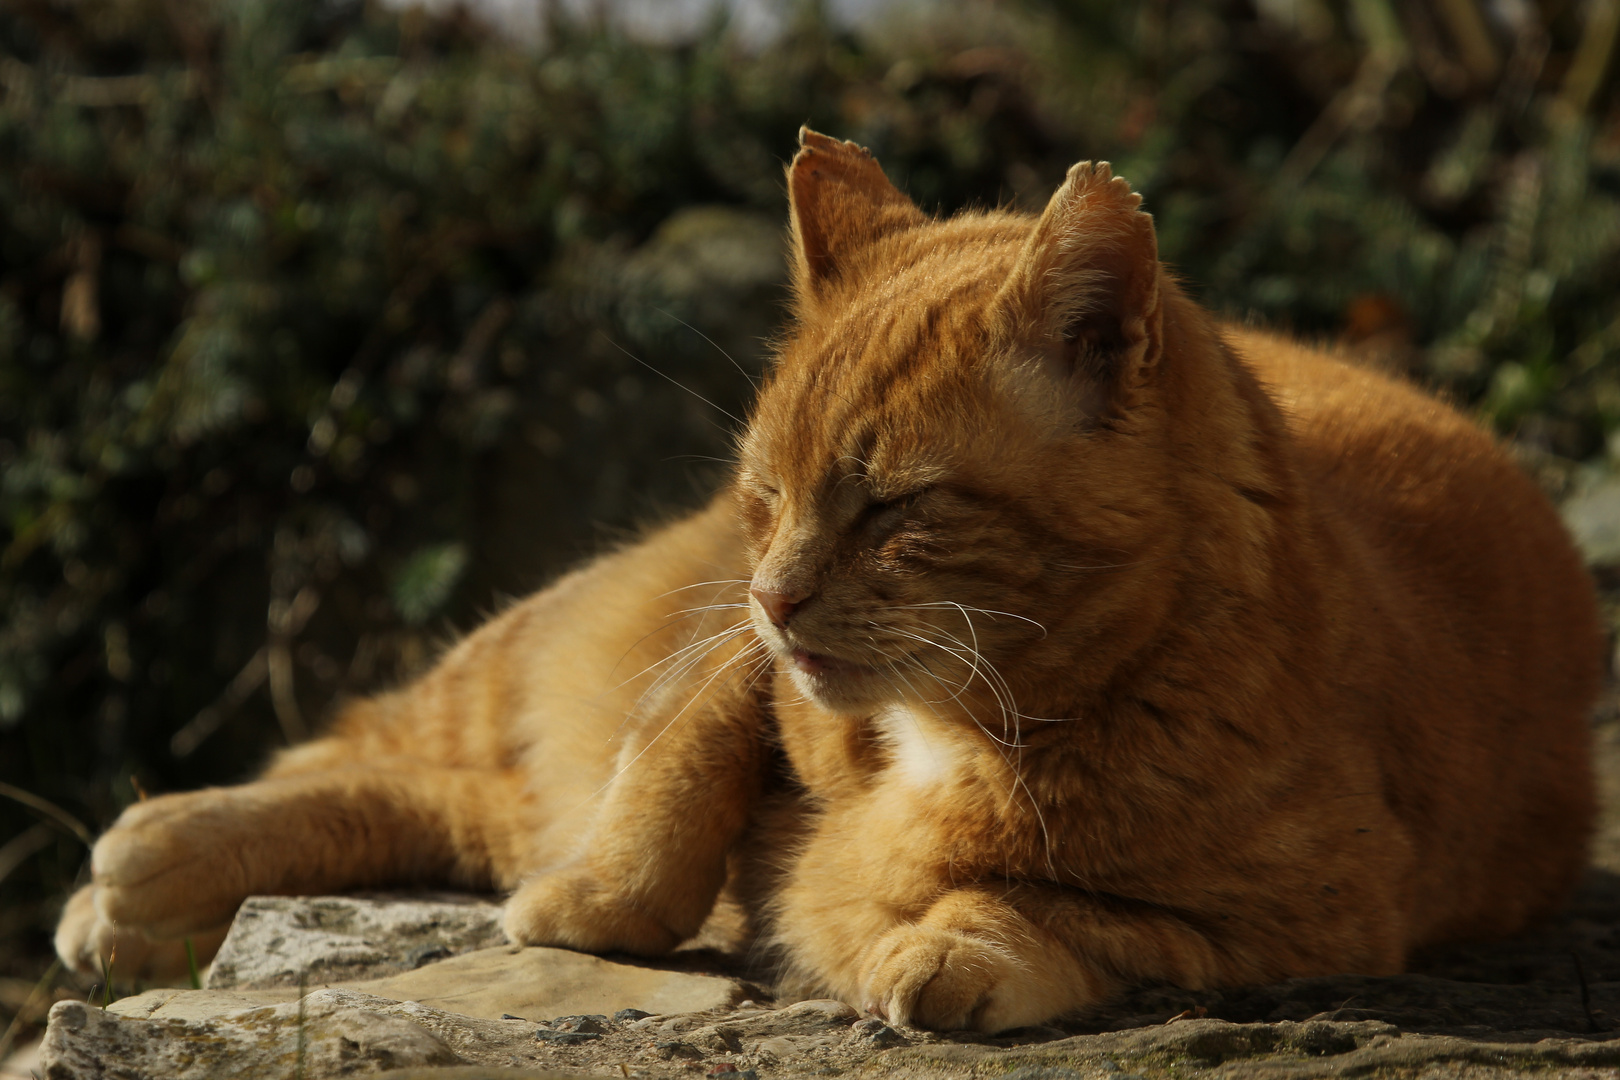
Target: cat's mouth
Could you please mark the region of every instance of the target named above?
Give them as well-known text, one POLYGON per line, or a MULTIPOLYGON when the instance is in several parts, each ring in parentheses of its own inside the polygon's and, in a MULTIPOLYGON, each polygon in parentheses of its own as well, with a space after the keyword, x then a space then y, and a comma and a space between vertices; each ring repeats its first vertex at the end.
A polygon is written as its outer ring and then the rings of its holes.
POLYGON ((801 691, 821 705, 832 708, 864 707, 887 694, 888 683, 876 669, 854 661, 795 646, 788 651, 788 658, 791 662, 790 672, 801 691))
POLYGON ((784 643, 788 656, 797 672, 812 676, 846 677, 875 674, 875 669, 853 660, 814 651, 789 639, 784 643))
POLYGON ((848 663, 827 655, 813 652, 802 648, 792 650, 791 657, 797 669, 807 674, 817 675, 835 672, 841 667, 848 667, 848 663))

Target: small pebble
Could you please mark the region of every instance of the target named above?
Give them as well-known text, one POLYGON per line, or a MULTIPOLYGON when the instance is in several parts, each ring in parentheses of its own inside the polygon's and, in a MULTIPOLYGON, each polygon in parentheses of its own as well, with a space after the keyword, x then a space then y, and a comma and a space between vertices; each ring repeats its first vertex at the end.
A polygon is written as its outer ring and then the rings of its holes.
POLYGON ((605 1034, 609 1032, 608 1018, 601 1014, 560 1016, 551 1022, 551 1027, 557 1031, 599 1035, 605 1034))
POLYGON ((436 961, 449 958, 452 954, 450 949, 442 945, 433 944, 421 946, 410 951, 406 957, 406 962, 412 969, 416 969, 436 961))
POLYGON ((670 1060, 677 1057, 691 1060, 700 1059, 703 1055, 701 1051, 691 1045, 679 1040, 656 1041, 653 1045, 655 1053, 664 1060, 670 1060))
POLYGON ((625 1008, 615 1012, 612 1018, 614 1022, 623 1024, 636 1022, 654 1014, 634 1008, 625 1008))
POLYGON ((867 1018, 852 1024, 850 1040, 867 1043, 881 1049, 904 1044, 907 1040, 899 1033, 878 1018, 867 1018))
POLYGON ((561 1031, 544 1028, 538 1028, 533 1036, 538 1042, 562 1046, 572 1046, 581 1045, 601 1039, 602 1035, 597 1033, 574 1031, 561 1031))

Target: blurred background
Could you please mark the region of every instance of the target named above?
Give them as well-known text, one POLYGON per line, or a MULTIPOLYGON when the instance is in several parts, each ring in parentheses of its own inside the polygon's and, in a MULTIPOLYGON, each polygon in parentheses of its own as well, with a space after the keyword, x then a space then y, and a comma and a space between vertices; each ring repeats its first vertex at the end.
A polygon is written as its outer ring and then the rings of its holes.
POLYGON ((0 0, 0 1032, 25 1036, 52 1000, 88 989, 51 968, 49 936, 62 900, 84 871, 87 839, 141 794, 246 779, 271 751, 315 732, 338 700, 408 679, 451 637, 593 552, 704 498, 723 478, 730 440, 784 313, 784 167, 801 123, 865 144, 925 209, 1041 205, 1074 160, 1105 157, 1147 197, 1165 258, 1208 306, 1338 345, 1440 391, 1496 428, 1564 508, 1602 582, 1620 562, 1620 206, 1620 93, 1611 74, 1620 0, 1040 0, 892 2, 490 0, 403 10, 344 0, 0 0))

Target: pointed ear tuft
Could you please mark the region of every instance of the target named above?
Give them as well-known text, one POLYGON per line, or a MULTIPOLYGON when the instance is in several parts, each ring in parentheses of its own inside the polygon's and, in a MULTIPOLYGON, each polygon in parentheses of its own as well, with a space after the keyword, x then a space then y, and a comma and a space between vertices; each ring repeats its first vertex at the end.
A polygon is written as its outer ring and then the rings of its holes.
POLYGON ((853 256, 885 234, 922 223, 927 216, 891 184, 870 152, 854 143, 833 139, 804 127, 799 131, 800 149, 787 169, 794 254, 794 284, 802 300, 812 300, 846 271, 853 256))
POLYGON ((1082 162, 1071 168, 1034 227, 1000 292, 999 303, 1011 344, 1060 379, 1073 385, 1092 422, 1111 410, 1128 409, 1157 366, 1162 337, 1156 237, 1151 216, 1140 210, 1141 198, 1125 180, 1114 177, 1109 163, 1082 162))

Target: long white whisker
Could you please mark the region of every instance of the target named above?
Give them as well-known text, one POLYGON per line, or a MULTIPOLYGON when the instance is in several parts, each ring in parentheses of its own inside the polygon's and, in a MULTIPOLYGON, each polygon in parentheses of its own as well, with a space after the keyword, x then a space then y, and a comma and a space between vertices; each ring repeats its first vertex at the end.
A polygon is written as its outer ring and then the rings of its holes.
POLYGON ((937 608, 950 608, 965 612, 976 612, 993 617, 1002 616, 1026 622, 1040 630, 1043 637, 1047 636, 1047 628, 1037 620, 1010 612, 966 605, 951 601, 942 601, 919 604, 905 605, 896 605, 894 610, 911 610, 937 608))
POLYGON ((729 411, 719 406, 698 392, 632 353, 604 333, 602 337, 610 344, 632 360, 668 381, 730 419, 740 426, 746 426, 745 421, 729 411))
MULTIPOLYGON (((673 613, 665 617, 665 621, 642 635, 627 648, 611 670, 616 671, 625 658, 650 637, 669 629, 679 622, 719 606, 715 603, 687 609, 673 613)), ((723 585, 737 583, 737 580, 704 582, 671 590, 653 599, 658 599, 671 594, 704 585, 723 585)), ((609 689, 614 690, 639 677, 660 664, 668 661, 672 657, 666 657, 609 689)))
POLYGON ((1180 557, 1180 553, 1173 553, 1161 556, 1112 564, 1103 564, 1087 565, 1052 563, 1045 564, 1050 568, 1060 570, 1080 572, 1098 571, 1132 567, 1166 561, 1170 559, 1180 557))
POLYGON ((632 716, 652 696, 699 664, 717 649, 752 629, 751 623, 745 620, 727 629, 688 645, 660 663, 667 663, 677 657, 682 657, 675 666, 660 673, 638 697, 630 711, 632 716))
POLYGON ((592 798, 606 790, 609 786, 632 767, 696 704, 702 699, 708 690, 719 677, 729 672, 735 674, 735 664, 723 664, 718 667, 691 696, 687 701, 663 726, 632 759, 619 768, 602 786, 592 793, 592 798))
POLYGON ((714 340, 691 324, 663 308, 654 309, 677 322, 700 337, 714 348, 724 357, 753 385, 756 390, 760 387, 760 383, 756 376, 748 371, 724 349, 717 344, 714 340))
POLYGON ((713 611, 735 609, 748 609, 752 606, 748 603, 715 603, 681 610, 671 613, 671 616, 682 616, 699 613, 706 611, 713 611))
POLYGON ((652 598, 654 600, 662 599, 676 593, 709 585, 748 584, 748 579, 717 579, 713 580, 698 582, 671 589, 652 598))
POLYGON ((714 634, 695 640, 670 654, 648 665, 639 671, 611 687, 612 690, 620 689, 646 674, 675 661, 692 650, 697 649, 726 635, 742 631, 752 625, 750 620, 740 620, 729 627, 714 634))
MULTIPOLYGON (((1003 720, 1003 745, 1015 745, 1005 740, 1010 726, 1016 728, 1016 723, 1009 724, 1009 718, 1018 711, 1012 703, 1011 689, 999 672, 978 650, 976 632, 972 645, 966 643, 938 627, 928 626, 930 630, 944 637, 959 649, 953 649, 938 641, 925 638, 895 629, 890 631, 934 646, 960 659, 969 658, 970 670, 953 699, 958 701, 975 677, 982 678, 995 698, 1003 720)), ((967 619, 972 633, 971 619, 967 619)))

